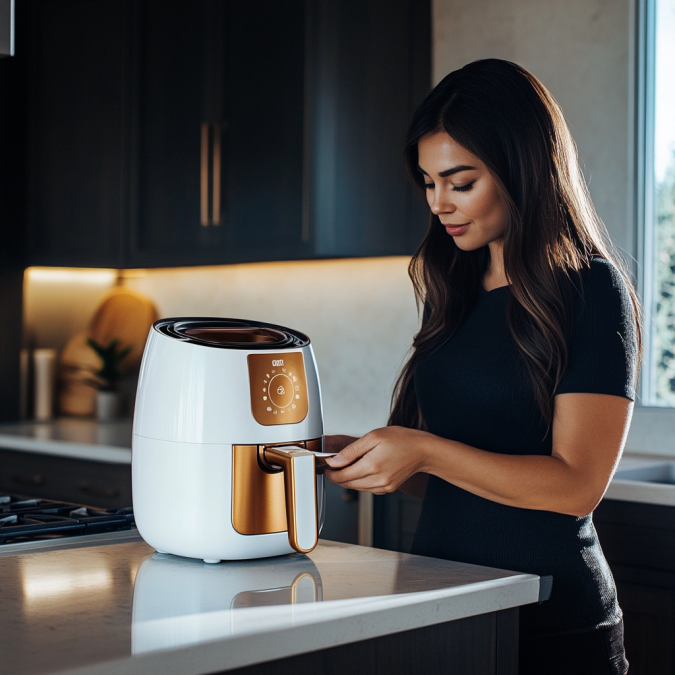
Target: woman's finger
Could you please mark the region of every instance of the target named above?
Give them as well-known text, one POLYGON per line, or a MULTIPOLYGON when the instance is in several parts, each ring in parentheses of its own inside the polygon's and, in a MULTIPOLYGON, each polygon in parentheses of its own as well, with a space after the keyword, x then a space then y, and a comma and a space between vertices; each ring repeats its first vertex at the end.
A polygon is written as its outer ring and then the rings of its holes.
POLYGON ((330 470, 326 470, 325 475, 330 480, 341 485, 348 481, 352 481, 366 478, 370 476, 374 476, 378 473, 375 467, 369 462, 364 459, 354 464, 341 469, 330 470))
POLYGON ((346 467, 354 462, 378 445, 379 441, 376 437, 376 432, 371 432, 350 444, 342 450, 334 457, 325 459, 330 467, 337 468, 346 467))

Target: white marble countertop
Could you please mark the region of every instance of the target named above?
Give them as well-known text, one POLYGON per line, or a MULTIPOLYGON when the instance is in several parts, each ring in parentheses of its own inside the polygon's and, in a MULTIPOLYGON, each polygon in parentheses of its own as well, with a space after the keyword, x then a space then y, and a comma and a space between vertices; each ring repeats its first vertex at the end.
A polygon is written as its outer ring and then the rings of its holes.
POLYGON ((91 419, 61 418, 50 422, 28 422, 0 424, 0 448, 98 461, 127 464, 131 464, 131 450, 132 424, 131 420, 118 420, 104 423, 91 419))
POLYGON ((4 675, 114 675, 179 673, 189 675, 213 673, 370 638, 537 602, 540 582, 536 576, 324 541, 308 557, 296 554, 269 559, 208 565, 199 561, 158 554, 130 532, 119 535, 96 535, 105 545, 58 545, 2 547, 0 554, 0 672, 4 675))

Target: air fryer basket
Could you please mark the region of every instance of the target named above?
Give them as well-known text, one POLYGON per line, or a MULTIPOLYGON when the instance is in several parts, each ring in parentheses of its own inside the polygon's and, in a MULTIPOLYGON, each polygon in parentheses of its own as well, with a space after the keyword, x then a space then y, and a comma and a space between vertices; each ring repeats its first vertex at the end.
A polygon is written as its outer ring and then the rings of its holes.
POLYGON ((200 318, 168 318, 157 321, 153 326, 155 330, 171 338, 194 344, 216 348, 255 350, 284 349, 293 349, 307 346, 310 342, 309 338, 301 332, 277 325, 247 320, 223 318, 200 318))

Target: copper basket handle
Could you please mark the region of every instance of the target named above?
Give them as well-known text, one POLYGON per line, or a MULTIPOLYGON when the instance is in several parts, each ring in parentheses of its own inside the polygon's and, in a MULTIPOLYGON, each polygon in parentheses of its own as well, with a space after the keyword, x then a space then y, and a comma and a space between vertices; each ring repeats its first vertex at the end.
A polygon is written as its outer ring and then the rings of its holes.
POLYGON ((271 464, 279 466, 283 469, 284 475, 285 496, 289 543, 292 548, 300 553, 308 553, 315 548, 318 542, 318 530, 316 500, 316 480, 315 457, 313 452, 297 447, 289 446, 285 447, 271 447, 265 448, 264 453, 265 460, 271 464))

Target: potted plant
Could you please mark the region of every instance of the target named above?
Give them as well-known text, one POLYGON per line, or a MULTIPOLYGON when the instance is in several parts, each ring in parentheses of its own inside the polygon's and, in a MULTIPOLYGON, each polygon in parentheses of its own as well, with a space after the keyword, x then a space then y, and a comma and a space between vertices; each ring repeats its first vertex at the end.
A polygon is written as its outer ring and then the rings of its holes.
POLYGON ((119 338, 114 338, 105 347, 89 337, 87 343, 101 359, 102 366, 95 374, 94 385, 97 389, 96 408, 96 416, 99 421, 106 421, 114 419, 119 415, 120 397, 117 387, 119 380, 123 373, 120 365, 133 349, 133 345, 121 347, 119 338))

